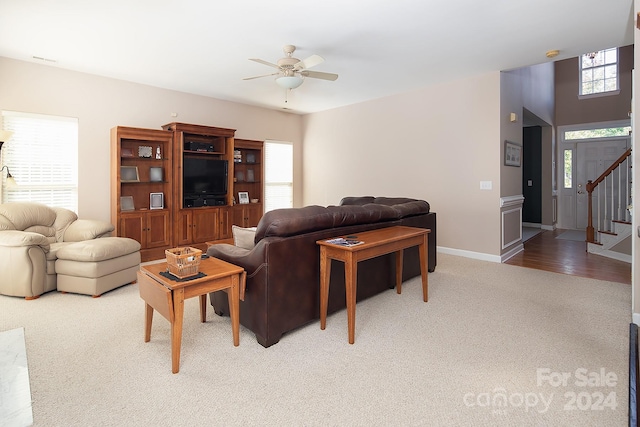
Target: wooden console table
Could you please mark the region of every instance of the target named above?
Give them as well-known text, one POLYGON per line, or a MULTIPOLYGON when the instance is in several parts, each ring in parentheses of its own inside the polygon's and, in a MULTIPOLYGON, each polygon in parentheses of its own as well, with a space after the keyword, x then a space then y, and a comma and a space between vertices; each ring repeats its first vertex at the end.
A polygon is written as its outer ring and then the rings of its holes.
POLYGON ((424 302, 428 302, 428 272, 427 268, 428 252, 427 240, 430 229, 401 226, 395 226, 354 234, 348 238, 364 242, 354 246, 345 246, 328 243, 326 239, 315 242, 320 246, 320 321, 322 331, 326 326, 330 272, 332 259, 344 262, 345 268, 346 301, 348 322, 348 336, 350 345, 354 343, 357 278, 357 262, 395 252, 396 256, 396 285, 397 293, 401 295, 403 256, 403 249, 415 246, 419 247, 420 264, 424 302))
POLYGON ((186 281, 174 281, 160 274, 168 269, 166 262, 141 266, 137 274, 140 296, 145 302, 145 343, 150 341, 154 308, 171 323, 171 340, 172 372, 178 374, 179 370, 184 308, 184 300, 196 296, 200 297, 200 319, 202 323, 206 322, 206 297, 208 293, 223 290, 228 294, 234 346, 239 346, 239 301, 244 298, 244 293, 246 274, 243 268, 212 257, 201 260, 199 271, 206 276, 186 281))

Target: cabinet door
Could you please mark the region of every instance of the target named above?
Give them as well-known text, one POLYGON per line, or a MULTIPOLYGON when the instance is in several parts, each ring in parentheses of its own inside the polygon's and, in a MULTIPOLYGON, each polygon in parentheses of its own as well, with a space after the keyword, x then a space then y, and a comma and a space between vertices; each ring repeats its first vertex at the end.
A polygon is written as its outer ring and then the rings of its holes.
POLYGON ((193 239, 193 225, 192 212, 185 210, 181 210, 177 212, 175 228, 174 228, 176 243, 178 246, 182 246, 187 245, 191 243, 193 239))
POLYGON ((201 243, 207 241, 218 240, 218 209, 212 209, 194 210, 193 214, 193 243, 201 243))
POLYGON ((237 226, 244 227, 244 222, 245 214, 244 210, 243 205, 235 205, 232 209, 232 224, 237 226))
POLYGON ((170 246, 169 217, 169 212, 164 210, 161 211, 151 211, 146 214, 147 218, 146 224, 147 244, 148 248, 163 246, 170 246))
POLYGON ((122 214, 120 218, 118 234, 119 237, 127 237, 137 241, 142 245, 142 249, 146 247, 145 230, 145 222, 143 214, 122 214))
POLYGON ((224 207, 225 208, 220 208, 218 214, 219 218, 219 222, 218 239, 228 239, 232 237, 231 228, 231 217, 230 208, 224 207))
POLYGON ((257 226, 260 219, 262 215, 262 204, 250 204, 245 207, 246 212, 245 217, 245 227, 253 227, 257 226))

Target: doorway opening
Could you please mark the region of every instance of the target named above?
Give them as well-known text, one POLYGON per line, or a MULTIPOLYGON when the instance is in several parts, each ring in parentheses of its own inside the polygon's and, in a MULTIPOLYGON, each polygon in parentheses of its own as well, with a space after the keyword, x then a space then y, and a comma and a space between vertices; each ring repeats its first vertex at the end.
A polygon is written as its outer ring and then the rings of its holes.
POLYGON ((555 144, 553 130, 551 125, 526 109, 523 109, 523 144, 522 167, 522 194, 524 198, 522 212, 523 242, 534 236, 543 230, 554 230, 556 221, 555 174, 555 144))

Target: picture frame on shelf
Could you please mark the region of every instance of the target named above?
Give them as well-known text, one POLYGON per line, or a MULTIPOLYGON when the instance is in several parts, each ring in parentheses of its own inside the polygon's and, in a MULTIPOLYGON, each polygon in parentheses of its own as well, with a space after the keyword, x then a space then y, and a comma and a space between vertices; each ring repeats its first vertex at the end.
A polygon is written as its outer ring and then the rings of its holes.
POLYGON ((161 191, 157 193, 150 193, 150 209, 164 209, 164 195, 161 191))
POLYGON ((134 157, 133 151, 131 148, 123 147, 121 150, 121 157, 124 158, 130 158, 134 157))
POLYGON ((138 149, 138 157, 145 158, 151 158, 152 156, 152 150, 153 150, 151 146, 139 146, 138 149))
POLYGON ((139 182, 139 177, 138 168, 135 166, 122 166, 120 167, 121 177, 121 182, 139 182))
POLYGON ((509 166, 520 167, 522 161, 521 157, 522 147, 516 143, 505 140, 504 159, 504 165, 509 166))
POLYGON ((246 156, 246 162, 249 163, 254 163, 256 162, 255 155, 254 153, 247 153, 246 156))
POLYGON ((237 182, 244 182, 245 178, 244 173, 243 171, 236 171, 235 175, 236 181, 237 182))
POLYGON ((247 182, 254 182, 254 173, 253 169, 248 169, 246 172, 246 178, 247 182))
POLYGON ((120 205, 121 203, 120 210, 123 212, 132 211, 136 208, 134 208, 134 204, 133 197, 131 196, 124 196, 120 197, 120 205))
POLYGON ((149 172, 149 180, 152 182, 162 182, 163 180, 163 168, 161 167, 150 167, 149 172))
POLYGON ((239 204, 249 204, 249 196, 248 192, 238 192, 239 204))

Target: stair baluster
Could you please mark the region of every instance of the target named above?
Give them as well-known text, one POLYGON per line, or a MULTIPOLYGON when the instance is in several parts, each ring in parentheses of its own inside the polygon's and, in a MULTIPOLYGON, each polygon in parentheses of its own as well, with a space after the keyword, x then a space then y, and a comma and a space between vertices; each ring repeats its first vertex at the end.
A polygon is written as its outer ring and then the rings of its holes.
POLYGON ((609 232, 614 233, 614 221, 620 221, 627 222, 629 218, 629 213, 626 208, 630 201, 630 170, 631 166, 630 161, 631 148, 629 148, 604 172, 594 181, 589 180, 586 185, 586 189, 588 198, 588 209, 586 235, 587 243, 597 243, 596 235, 594 226, 593 203, 593 191, 597 188, 597 206, 596 225, 599 231, 609 232), (615 172, 617 170, 618 178, 618 187, 617 202, 618 208, 616 213, 616 193, 614 188, 615 172), (611 185, 611 202, 610 207, 607 201, 607 184, 611 185), (625 164, 624 187, 623 183, 622 165, 625 164), (604 182, 603 189, 599 184, 604 182), (604 199, 601 197, 604 192, 604 199), (622 192, 624 188, 624 196, 622 192))

